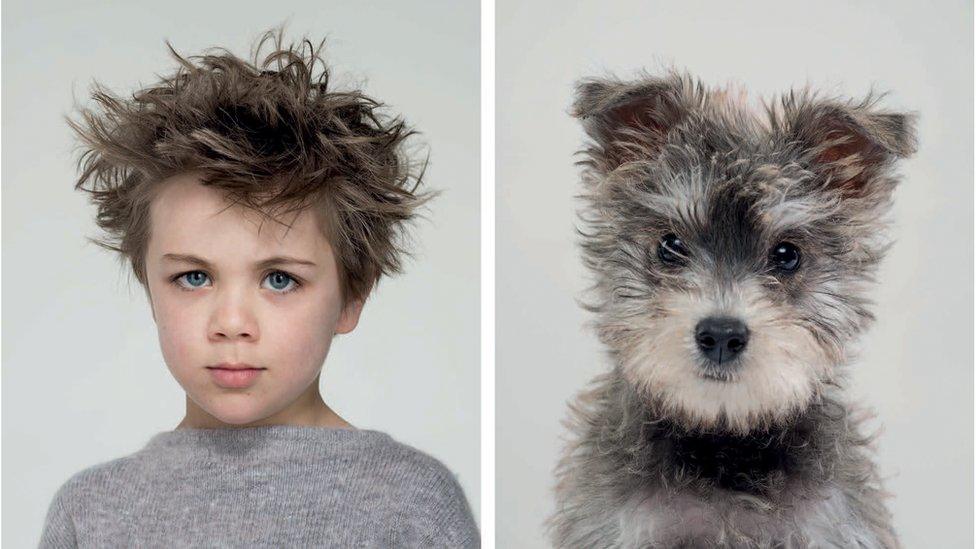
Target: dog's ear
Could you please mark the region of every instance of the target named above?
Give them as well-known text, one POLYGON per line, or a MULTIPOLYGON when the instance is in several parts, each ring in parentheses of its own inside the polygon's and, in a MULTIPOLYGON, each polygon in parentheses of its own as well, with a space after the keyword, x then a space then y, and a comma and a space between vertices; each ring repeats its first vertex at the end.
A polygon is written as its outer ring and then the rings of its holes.
POLYGON ((660 151, 670 130, 683 120, 688 111, 683 98, 683 87, 686 83, 680 75, 672 73, 664 78, 650 77, 634 82, 625 82, 611 78, 603 79, 584 79, 577 84, 575 98, 571 113, 582 121, 583 128, 596 144, 598 148, 589 150, 591 156, 599 155, 602 167, 610 172, 625 161, 652 158, 660 151))
POLYGON ((915 127, 916 115, 912 113, 901 113, 876 110, 873 106, 880 98, 869 96, 858 104, 844 103, 836 100, 818 101, 805 97, 799 99, 792 93, 785 99, 787 140, 802 147, 803 157, 813 171, 823 174, 826 187, 839 192, 846 197, 864 197, 875 191, 873 185, 898 159, 910 156, 918 149, 915 127))

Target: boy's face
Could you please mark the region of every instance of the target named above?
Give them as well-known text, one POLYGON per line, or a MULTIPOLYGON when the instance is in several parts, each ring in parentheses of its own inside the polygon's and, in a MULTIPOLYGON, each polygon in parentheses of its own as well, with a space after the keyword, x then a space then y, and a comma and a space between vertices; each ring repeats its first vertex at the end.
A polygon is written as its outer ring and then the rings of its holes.
POLYGON ((320 402, 317 380, 334 335, 351 331, 357 324, 362 303, 354 300, 343 306, 336 262, 330 245, 309 210, 282 221, 291 227, 263 219, 257 212, 229 204, 220 192, 202 185, 194 174, 183 174, 167 180, 152 204, 152 235, 147 249, 146 268, 151 304, 165 363, 187 394, 187 420, 194 426, 214 427, 306 422, 320 402), (230 363, 264 368, 237 387, 209 367, 230 363), (260 265, 262 261, 279 255, 309 262, 313 265, 291 263, 260 265), (173 256, 194 256, 205 260, 209 265, 196 264, 173 256))

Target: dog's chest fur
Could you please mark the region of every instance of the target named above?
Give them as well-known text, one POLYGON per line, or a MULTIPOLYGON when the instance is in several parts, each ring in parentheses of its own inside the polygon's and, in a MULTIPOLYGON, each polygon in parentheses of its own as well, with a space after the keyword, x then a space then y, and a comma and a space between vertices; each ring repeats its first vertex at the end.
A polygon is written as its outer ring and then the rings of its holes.
POLYGON ((817 492, 794 495, 790 504, 780 504, 774 511, 743 493, 728 492, 716 494, 707 499, 690 493, 667 494, 664 490, 641 490, 620 507, 616 514, 619 536, 613 546, 625 548, 723 546, 728 547, 881 547, 875 535, 862 524, 854 522, 856 515, 839 488, 832 487, 817 492))
POLYGON ((835 485, 803 483, 807 461, 804 451, 810 451, 812 433, 802 423, 790 429, 746 437, 719 434, 683 433, 663 421, 648 432, 661 456, 660 469, 679 484, 684 479, 695 479, 686 490, 671 492, 663 485, 640 488, 619 508, 617 515, 621 547, 664 547, 713 545, 782 547, 878 545, 862 525, 850 523, 855 513, 845 496, 835 485))
POLYGON ((686 474, 711 483, 718 488, 746 494, 759 495, 793 474, 802 472, 803 452, 809 441, 810 432, 802 426, 786 431, 772 432, 746 437, 718 434, 694 434, 678 432, 674 426, 658 424, 648 435, 662 456, 662 466, 676 475, 686 474))

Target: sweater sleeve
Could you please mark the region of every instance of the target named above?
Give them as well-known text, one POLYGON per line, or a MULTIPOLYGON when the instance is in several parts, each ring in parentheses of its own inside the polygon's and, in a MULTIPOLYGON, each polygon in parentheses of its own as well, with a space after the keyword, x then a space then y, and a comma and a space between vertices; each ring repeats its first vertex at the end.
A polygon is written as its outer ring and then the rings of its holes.
POLYGON ((419 479, 413 490, 413 494, 398 521, 399 531, 396 535, 396 546, 411 547, 460 548, 465 549, 480 547, 480 536, 469 505, 461 487, 452 473, 439 464, 425 478, 419 479))
POLYGON ((65 505, 66 493, 67 486, 65 485, 58 490, 48 508, 38 549, 50 549, 77 548, 77 542, 73 521, 65 505))

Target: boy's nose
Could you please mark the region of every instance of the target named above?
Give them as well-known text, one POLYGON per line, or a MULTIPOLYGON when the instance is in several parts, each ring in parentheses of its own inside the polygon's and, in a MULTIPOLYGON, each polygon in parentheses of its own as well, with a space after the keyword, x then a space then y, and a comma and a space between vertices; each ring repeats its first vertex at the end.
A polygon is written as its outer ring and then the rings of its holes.
POLYGON ((252 339, 257 337, 258 333, 257 323, 246 303, 242 301, 235 301, 228 297, 221 305, 219 309, 214 311, 211 319, 210 330, 211 337, 219 338, 240 339, 238 338, 252 339))
POLYGON ((729 317, 708 317, 697 324, 695 332, 695 339, 699 349, 705 357, 717 364, 727 363, 735 359, 746 347, 749 337, 749 331, 746 325, 740 319, 729 317))

